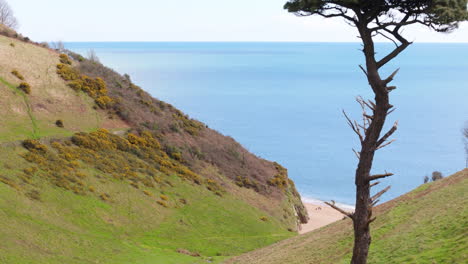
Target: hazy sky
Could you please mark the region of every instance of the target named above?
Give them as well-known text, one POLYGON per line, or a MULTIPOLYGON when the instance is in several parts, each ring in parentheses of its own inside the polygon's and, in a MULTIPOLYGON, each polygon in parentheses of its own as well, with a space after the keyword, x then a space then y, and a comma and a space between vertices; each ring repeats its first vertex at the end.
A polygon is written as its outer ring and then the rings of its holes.
MULTIPOLYGON (((296 17, 282 9, 285 0, 172 0, 133 0, 129 1, 119 0, 8 0, 20 23, 20 32, 36 41, 53 41, 57 40, 70 41, 321 41, 325 42, 344 41, 357 41, 355 29, 348 26, 340 19, 324 19, 316 17, 296 17)), ((404 31, 410 40, 421 42, 468 42, 468 24, 464 23, 456 32, 449 34, 440 34, 418 26, 404 31)))

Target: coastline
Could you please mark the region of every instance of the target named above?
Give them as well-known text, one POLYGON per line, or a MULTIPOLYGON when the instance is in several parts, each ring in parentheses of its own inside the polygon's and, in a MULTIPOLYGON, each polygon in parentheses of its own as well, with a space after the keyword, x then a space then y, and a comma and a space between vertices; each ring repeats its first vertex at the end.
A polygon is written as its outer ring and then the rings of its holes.
MULTIPOLYGON (((315 199, 307 198, 303 198, 302 200, 308 212, 310 218, 308 224, 302 224, 298 234, 304 234, 328 225, 337 221, 343 219, 344 215, 327 205, 323 201, 315 199)), ((337 203, 337 206, 347 211, 354 211, 354 206, 337 203)))

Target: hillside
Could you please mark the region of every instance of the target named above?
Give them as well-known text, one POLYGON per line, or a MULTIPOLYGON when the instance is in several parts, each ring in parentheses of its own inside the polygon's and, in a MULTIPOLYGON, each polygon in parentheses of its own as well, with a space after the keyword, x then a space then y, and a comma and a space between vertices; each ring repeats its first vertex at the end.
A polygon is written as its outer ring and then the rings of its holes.
MULTIPOLYGON (((397 263, 465 263, 468 258, 468 251, 466 247, 468 243, 468 210, 466 206, 468 202, 468 168, 442 180, 425 184, 411 192, 377 207, 376 211, 377 219, 372 225, 372 243, 369 255, 369 263, 380 263, 384 264, 397 263)), ((235 264, 275 264, 286 263, 290 264, 319 263, 349 263, 351 257, 352 243, 352 226, 350 220, 343 220, 313 232, 286 240, 267 247, 230 260, 224 263, 235 264)))
POLYGON ((0 228, 0 263, 204 263, 208 260, 216 262, 275 242, 296 235, 297 223, 307 221, 307 214, 292 181, 288 178, 287 171, 280 164, 261 159, 246 150, 233 139, 208 128, 205 124, 190 118, 169 104, 153 98, 132 82, 129 76, 123 76, 99 63, 70 52, 53 50, 0 26, 0 148, 0 220, 3 224, 0 228))

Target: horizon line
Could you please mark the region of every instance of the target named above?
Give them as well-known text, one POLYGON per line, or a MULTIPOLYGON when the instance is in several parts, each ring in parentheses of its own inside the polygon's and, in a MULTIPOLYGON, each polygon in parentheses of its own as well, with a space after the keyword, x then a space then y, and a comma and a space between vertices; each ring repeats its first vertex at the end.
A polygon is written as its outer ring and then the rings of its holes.
MULTIPOLYGON (((286 41, 264 40, 259 41, 241 40, 228 41, 218 40, 220 41, 214 40, 129 40, 72 40, 68 41, 61 41, 67 43, 326 43, 349 44, 363 44, 359 41, 286 41)), ((425 41, 417 42, 417 41, 412 43, 415 44, 421 43, 430 44, 468 44, 468 41, 464 42, 460 42, 456 41, 455 42, 435 41, 425 41)), ((386 41, 376 41, 373 43, 377 43, 394 44, 386 41)), ((54 43, 59 41, 44 41, 50 43, 54 43)))

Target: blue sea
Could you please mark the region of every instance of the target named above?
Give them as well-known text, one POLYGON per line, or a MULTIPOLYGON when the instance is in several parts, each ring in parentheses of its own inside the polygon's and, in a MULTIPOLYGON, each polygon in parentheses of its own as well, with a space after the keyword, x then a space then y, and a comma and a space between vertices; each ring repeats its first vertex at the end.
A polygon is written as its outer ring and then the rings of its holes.
MULTIPOLYGON (((357 162, 351 148, 359 148, 358 138, 348 127, 341 111, 346 110, 351 117, 359 118, 361 109, 354 99, 359 95, 365 98, 373 98, 364 75, 357 65, 364 63, 360 43, 156 43, 140 42, 130 43, 108 42, 104 43, 66 43, 67 48, 85 55, 92 48, 103 63, 121 73, 129 73, 132 80, 154 96, 174 105, 192 117, 202 121, 222 133, 233 137, 252 152, 268 160, 277 161, 287 167, 302 196, 309 199, 330 200, 352 205, 355 197, 354 173, 357 162)), ((393 136, 398 141, 377 153, 373 173, 392 172, 396 175, 382 182, 393 187, 382 200, 389 200, 407 192, 423 183, 423 178, 437 169, 447 176, 466 167, 461 130, 468 118, 468 44, 431 44, 419 43, 412 46, 382 70, 385 76, 397 68, 402 68, 393 83, 399 88, 391 93, 391 100, 397 109, 388 119, 388 128, 399 119, 399 129, 393 136)), ((382 56, 393 47, 389 44, 377 44, 378 56, 382 56)))

